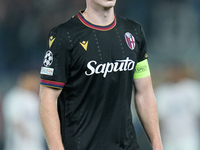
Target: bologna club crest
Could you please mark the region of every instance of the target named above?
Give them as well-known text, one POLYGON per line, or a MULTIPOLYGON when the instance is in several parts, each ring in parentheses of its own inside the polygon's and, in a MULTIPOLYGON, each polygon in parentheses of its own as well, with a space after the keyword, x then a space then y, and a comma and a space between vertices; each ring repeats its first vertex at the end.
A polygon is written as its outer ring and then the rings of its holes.
POLYGON ((125 39, 128 46, 131 50, 134 50, 135 46, 135 39, 131 33, 130 32, 126 32, 125 35, 125 39))

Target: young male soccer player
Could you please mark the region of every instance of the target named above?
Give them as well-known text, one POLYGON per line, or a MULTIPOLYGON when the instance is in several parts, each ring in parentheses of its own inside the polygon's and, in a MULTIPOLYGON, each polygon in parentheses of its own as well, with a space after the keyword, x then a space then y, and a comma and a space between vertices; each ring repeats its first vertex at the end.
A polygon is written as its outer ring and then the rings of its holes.
POLYGON ((114 7, 117 0, 86 0, 86 9, 68 21, 56 27, 50 32, 48 50, 47 50, 41 70, 40 111, 41 120, 48 144, 50 150, 133 150, 139 150, 133 125, 130 107, 132 90, 135 89, 135 98, 137 111, 154 150, 162 150, 157 114, 156 103, 152 87, 149 69, 147 59, 146 43, 143 31, 140 25, 133 21, 122 18, 114 14, 114 7))

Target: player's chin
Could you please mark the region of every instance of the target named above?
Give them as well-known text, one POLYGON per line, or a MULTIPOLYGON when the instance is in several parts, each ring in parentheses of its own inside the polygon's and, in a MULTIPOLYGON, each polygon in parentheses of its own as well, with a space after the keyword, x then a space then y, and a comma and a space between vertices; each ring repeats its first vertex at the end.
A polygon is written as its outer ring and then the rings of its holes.
POLYGON ((103 6, 105 7, 103 8, 108 9, 112 8, 116 5, 115 4, 111 4, 111 3, 103 6))
POLYGON ((104 6, 106 8, 111 8, 115 6, 116 2, 116 0, 107 0, 104 6))

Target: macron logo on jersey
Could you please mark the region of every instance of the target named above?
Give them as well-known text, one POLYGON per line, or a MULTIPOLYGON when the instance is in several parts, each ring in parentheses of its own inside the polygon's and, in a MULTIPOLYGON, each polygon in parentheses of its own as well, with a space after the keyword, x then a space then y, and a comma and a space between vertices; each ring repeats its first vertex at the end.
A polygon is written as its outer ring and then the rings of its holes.
POLYGON ((84 51, 87 51, 88 43, 90 41, 85 42, 87 41, 82 41, 84 42, 80 42, 81 46, 86 50, 84 51))
POLYGON ((124 60, 117 60, 113 63, 109 62, 103 64, 99 64, 94 60, 88 62, 87 66, 88 70, 84 73, 88 76, 90 76, 94 74, 102 74, 105 79, 107 75, 107 74, 112 72, 125 71, 130 71, 134 69, 135 63, 133 60, 129 59, 129 57, 128 57, 124 60))

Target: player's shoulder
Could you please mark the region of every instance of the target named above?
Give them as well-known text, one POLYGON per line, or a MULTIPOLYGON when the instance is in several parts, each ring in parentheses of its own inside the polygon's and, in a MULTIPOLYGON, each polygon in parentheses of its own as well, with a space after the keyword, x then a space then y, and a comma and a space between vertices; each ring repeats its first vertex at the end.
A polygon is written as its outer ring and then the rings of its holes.
POLYGON ((61 33, 75 30, 76 28, 79 24, 77 17, 78 16, 72 16, 71 18, 64 22, 59 24, 51 29, 50 32, 51 33, 55 32, 53 33, 59 33, 60 32, 61 33))
POLYGON ((117 15, 116 16, 116 17, 118 21, 118 23, 119 21, 121 25, 132 27, 139 28, 141 28, 141 24, 138 22, 134 20, 127 18, 117 15))
POLYGON ((77 15, 70 18, 70 19, 60 24, 59 24, 50 30, 49 34, 49 38, 50 40, 54 40, 55 38, 55 42, 59 40, 62 44, 63 42, 63 46, 65 46, 69 47, 69 45, 71 45, 69 49, 73 46, 76 41, 76 37, 82 30, 82 26, 77 16, 77 15))

